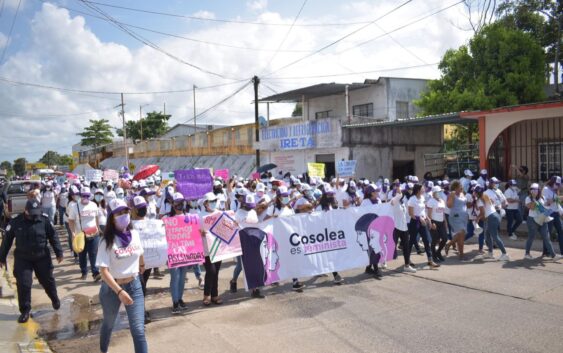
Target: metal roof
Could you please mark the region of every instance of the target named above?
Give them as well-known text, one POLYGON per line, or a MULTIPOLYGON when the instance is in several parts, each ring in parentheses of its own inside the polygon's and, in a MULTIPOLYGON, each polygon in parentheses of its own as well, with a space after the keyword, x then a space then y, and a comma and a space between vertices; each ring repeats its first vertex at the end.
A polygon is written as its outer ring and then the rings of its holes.
POLYGON ((377 127, 398 126, 410 126, 408 127, 444 124, 462 124, 475 123, 472 120, 460 118, 460 112, 452 112, 443 114, 420 117, 413 117, 405 119, 400 119, 393 121, 378 121, 358 123, 348 124, 344 124, 342 128, 357 128, 377 126, 377 127))
POLYGON ((260 99, 259 102, 300 102, 304 99, 302 98, 309 99, 320 97, 341 94, 345 94, 345 87, 348 86, 349 91, 360 89, 372 86, 374 84, 355 83, 349 84, 333 83, 323 83, 277 94, 260 99))

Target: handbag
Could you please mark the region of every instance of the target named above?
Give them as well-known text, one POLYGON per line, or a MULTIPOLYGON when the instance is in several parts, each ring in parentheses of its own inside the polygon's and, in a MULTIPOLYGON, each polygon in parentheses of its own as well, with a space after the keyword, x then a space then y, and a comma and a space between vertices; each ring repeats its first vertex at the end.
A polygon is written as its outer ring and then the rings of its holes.
POLYGON ((76 253, 80 253, 84 251, 85 245, 85 236, 84 232, 79 232, 81 233, 76 234, 72 241, 72 247, 74 252, 76 253))

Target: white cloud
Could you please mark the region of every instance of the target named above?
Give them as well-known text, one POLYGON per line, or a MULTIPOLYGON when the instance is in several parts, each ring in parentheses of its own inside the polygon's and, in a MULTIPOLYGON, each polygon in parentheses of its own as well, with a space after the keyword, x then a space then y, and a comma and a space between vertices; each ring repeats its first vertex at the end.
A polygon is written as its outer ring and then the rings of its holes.
POLYGON ((265 11, 268 5, 268 1, 266 0, 255 0, 251 1, 247 1, 246 5, 249 10, 258 12, 265 11))
MULTIPOLYGON (((376 26, 371 26, 321 53, 276 73, 274 77, 298 77, 351 72, 349 76, 308 79, 292 79, 282 80, 264 76, 270 72, 307 54, 303 52, 286 52, 282 50, 313 50, 333 41, 359 26, 294 27, 280 52, 274 56, 274 51, 287 33, 288 26, 256 26, 226 23, 207 26, 180 34, 208 41, 227 43, 231 45, 267 49, 271 51, 242 50, 190 42, 176 38, 153 40, 163 49, 184 60, 211 71, 248 80, 255 74, 261 76, 260 97, 272 94, 268 86, 279 92, 322 82, 357 82, 381 76, 394 76, 435 78, 438 74, 436 67, 357 75, 352 72, 420 65, 420 61, 385 36, 366 45, 345 51, 359 43, 383 34, 376 26), (270 67, 263 67, 271 61, 270 67)), ((195 84, 201 87, 229 82, 181 64, 146 46, 133 50, 121 44, 101 40, 90 31, 83 17, 70 17, 67 11, 45 3, 30 23, 31 35, 27 40, 28 46, 11 55, 0 68, 0 76, 19 81, 34 82, 85 90, 138 92, 189 89, 195 84)), ((71 145, 79 141, 77 134, 88 124, 88 119, 107 118, 114 127, 122 124, 113 107, 120 103, 119 95, 82 95, 0 83, 0 160, 25 156, 30 159, 39 158, 48 148, 69 154, 71 145), (68 115, 92 111, 97 113, 81 115, 68 115)), ((428 63, 437 62, 446 49, 462 45, 470 34, 457 29, 446 21, 458 15, 454 8, 446 12, 392 34, 395 39, 428 63)), ((142 111, 161 110, 165 101, 167 113, 173 114, 171 125, 188 120, 193 116, 192 93, 160 95, 125 95, 126 119, 138 119, 139 105, 148 104, 142 111)), ((253 122, 253 92, 250 86, 234 98, 203 118, 198 118, 198 123, 234 124, 253 122)), ((300 19, 304 22, 346 22, 370 21, 397 5, 392 0, 381 3, 347 3, 330 16, 300 19)), ((378 23, 387 32, 445 5, 439 0, 401 9, 378 23)), ((196 89, 197 111, 201 112, 236 90, 242 83, 205 90, 196 89)), ((261 22, 292 23, 293 15, 285 17, 273 12, 263 12, 254 19, 261 22)), ((270 109, 272 118, 288 116, 294 107, 289 104, 273 104, 270 109)), ((261 6, 264 10, 268 3, 263 1, 261 6)), ((265 106, 260 113, 265 115, 265 106)))
POLYGON ((209 19, 215 19, 215 14, 212 12, 204 10, 200 10, 192 14, 192 16, 200 18, 209 19))

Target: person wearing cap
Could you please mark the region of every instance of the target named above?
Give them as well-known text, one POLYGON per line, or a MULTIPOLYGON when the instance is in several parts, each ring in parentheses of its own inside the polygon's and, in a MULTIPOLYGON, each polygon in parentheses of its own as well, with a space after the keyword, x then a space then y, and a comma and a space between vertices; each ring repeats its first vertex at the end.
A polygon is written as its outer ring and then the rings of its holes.
POLYGON ((431 237, 428 228, 431 223, 429 218, 427 216, 424 195, 424 187, 420 184, 414 184, 412 195, 409 199, 407 205, 408 212, 410 219, 408 227, 410 235, 410 247, 414 246, 417 241, 417 235, 419 235, 422 239, 427 257, 427 264, 432 268, 437 268, 441 266, 432 260, 431 243, 431 237))
POLYGON ((464 248, 465 238, 467 231, 468 214, 467 213, 467 198, 464 192, 461 184, 458 180, 454 180, 451 184, 450 188, 450 192, 447 198, 446 205, 449 210, 449 215, 446 219, 452 234, 452 239, 446 244, 445 251, 447 256, 450 247, 455 244, 460 260, 465 261, 467 260, 464 255, 464 248))
POLYGON ((107 212, 106 205, 107 205, 104 198, 103 190, 101 189, 96 189, 94 192, 94 196, 93 201, 98 207, 98 223, 100 230, 100 231, 103 235, 107 222, 107 212))
POLYGON ((56 207, 56 195, 53 189, 52 182, 50 181, 46 183, 44 188, 41 192, 40 199, 41 197, 41 205, 43 213, 47 215, 50 221, 54 224, 54 220, 56 207))
POLYGON ((475 195, 474 190, 478 185, 476 180, 471 180, 469 189, 466 195, 467 201, 467 208, 468 218, 467 229, 467 233, 465 237, 465 241, 473 237, 476 233, 476 225, 481 228, 478 234, 478 254, 482 256, 484 253, 484 248, 485 236, 483 231, 484 225, 484 217, 481 213, 481 202, 475 195))
POLYGON ((161 218, 169 214, 172 210, 174 192, 174 188, 172 185, 169 185, 165 186, 163 191, 161 192, 160 197, 158 204, 158 212, 159 218, 161 218))
POLYGON ((432 238, 432 254, 434 262, 443 262, 445 260, 441 253, 445 246, 448 240, 447 237, 447 227, 444 212, 446 205, 439 195, 442 190, 440 186, 433 186, 431 192, 432 198, 427 201, 426 204, 428 215, 431 221, 430 231, 432 238), (439 248, 436 248, 437 244, 439 248))
POLYGON ((68 203, 69 199, 69 195, 68 190, 69 192, 69 186, 67 181, 65 181, 58 194, 57 193, 56 203, 56 207, 58 212, 59 224, 61 225, 65 225, 66 227, 66 222, 63 220, 65 219, 64 215, 66 211, 66 207, 68 203))
POLYGON ((559 190, 561 186, 561 182, 562 180, 560 176, 552 176, 548 182, 545 185, 542 191, 542 195, 545 201, 545 206, 552 212, 551 214, 552 220, 548 224, 548 229, 550 234, 554 227, 557 233, 560 251, 563 256, 563 228, 561 222, 560 214, 561 204, 561 199, 559 195, 559 190))
POLYGON ((493 241, 502 253, 502 255, 497 259, 500 261, 509 261, 510 259, 507 253, 502 240, 499 235, 499 231, 501 219, 500 215, 495 208, 495 204, 485 192, 484 188, 479 185, 475 187, 475 195, 480 202, 479 205, 481 208, 480 212, 483 216, 485 220, 485 226, 484 230, 486 243, 489 251, 478 258, 487 259, 496 259, 493 255, 493 241))
POLYGON ((43 214, 39 202, 35 200, 28 200, 23 213, 12 219, 8 225, 0 247, 0 268, 6 267, 7 257, 15 238, 16 246, 14 253, 14 267, 13 271, 16 282, 20 315, 18 319, 18 323, 24 323, 28 321, 31 311, 31 292, 34 272, 39 282, 52 302, 52 307, 57 311, 60 307, 60 301, 57 294, 56 283, 53 274, 53 265, 48 245, 49 243, 55 252, 58 264, 62 262, 63 256, 63 251, 53 226, 48 217, 43 214))
POLYGON ((528 260, 534 259, 530 254, 530 252, 536 233, 540 234, 543 240, 544 256, 548 256, 555 261, 561 260, 563 257, 561 254, 556 254, 550 239, 548 228, 549 218, 545 217, 545 213, 551 213, 545 206, 545 201, 539 190, 539 186, 536 182, 530 185, 529 192, 529 196, 526 197, 525 204, 529 211, 529 217, 527 222, 528 232, 528 238, 526 242, 524 258, 528 260))
MULTIPOLYGON (((259 221, 255 210, 257 205, 254 195, 248 194, 240 208, 235 213, 234 217, 241 229, 248 227, 256 227, 256 225, 259 221)), ((236 265, 233 271, 233 276, 230 282, 230 293, 237 293, 237 281, 243 269, 242 262, 242 256, 237 256, 236 261, 236 265)), ((260 292, 259 288, 249 288, 251 291, 251 297, 261 299, 266 297, 260 292)))
POLYGON ((301 197, 297 199, 294 206, 295 213, 309 213, 313 212, 313 211, 316 206, 317 201, 315 199, 311 186, 307 184, 302 184, 302 193, 301 197))
MULTIPOLYGON (((208 245, 205 239, 203 239, 203 244, 205 259, 204 265, 206 272, 205 277, 203 305, 208 307, 212 303, 218 305, 223 303, 222 299, 219 298, 218 289, 218 281, 219 273, 222 261, 212 263, 209 255, 210 253, 208 245)), ((218 197, 212 192, 205 194, 203 200, 203 209, 200 215, 202 218, 208 215, 218 212, 217 207, 218 197)), ((201 231, 202 237, 206 237, 207 233, 202 226, 201 231)), ((203 222, 200 223, 203 227, 203 222)))
POLYGON ((464 193, 466 193, 467 195, 470 185, 471 181, 474 175, 473 174, 470 169, 466 169, 465 171, 464 169, 464 176, 459 180, 462 186, 464 193))
POLYGON ((141 281, 139 274, 144 272, 143 248, 138 231, 132 228, 131 222, 130 209, 124 200, 116 199, 109 204, 107 226, 99 244, 96 264, 100 269, 103 281, 99 291, 99 300, 102 307, 103 317, 100 332, 100 349, 101 353, 107 353, 112 333, 121 304, 125 306, 135 353, 147 353, 148 349, 144 326, 144 298, 141 281))
POLYGON ((147 187, 144 188, 139 191, 139 196, 143 197, 146 203, 146 208, 147 212, 146 217, 148 219, 156 219, 157 215, 157 209, 156 202, 154 197, 156 193, 155 191, 147 187))
POLYGON ((80 192, 80 201, 72 204, 67 210, 68 214, 69 226, 72 232, 72 240, 78 234, 83 232, 85 237, 85 245, 84 249, 79 255, 79 261, 81 272, 81 279, 84 280, 87 278, 88 268, 88 259, 90 263, 90 268, 95 282, 100 281, 101 277, 98 267, 95 265, 99 240, 99 211, 98 206, 94 202, 90 200, 91 193, 89 187, 83 187, 80 192))
POLYGON ((214 181, 213 186, 213 192, 217 197, 217 209, 222 211, 226 209, 227 196, 223 188, 223 182, 218 179, 214 181))
POLYGON ((507 203, 506 209, 507 223, 507 233, 512 240, 517 240, 517 237, 515 233, 516 229, 521 225, 523 220, 522 215, 520 209, 520 199, 519 194, 520 190, 518 189, 516 180, 512 179, 507 182, 506 189, 504 193, 507 203))
MULTIPOLYGON (((390 200, 389 202, 393 210, 393 217, 395 225, 394 234, 393 234, 395 242, 400 244, 399 246, 402 250, 404 262, 403 272, 411 273, 415 273, 416 269, 412 266, 411 267, 410 256, 412 247, 410 245, 410 235, 408 231, 407 212, 406 204, 409 196, 406 191, 402 192, 400 189, 401 183, 397 178, 393 185, 394 187, 390 194, 390 200)), ((394 259, 397 255, 397 249, 395 248, 394 259)))

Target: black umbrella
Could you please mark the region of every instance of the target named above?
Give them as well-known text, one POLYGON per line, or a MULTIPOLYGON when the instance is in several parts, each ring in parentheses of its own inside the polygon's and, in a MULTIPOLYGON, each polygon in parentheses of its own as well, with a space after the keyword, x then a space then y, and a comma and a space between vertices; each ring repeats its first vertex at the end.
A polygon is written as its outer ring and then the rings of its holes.
POLYGON ((277 168, 277 165, 273 164, 274 163, 270 163, 259 167, 257 170, 258 173, 262 173, 266 172, 275 168, 277 168))

